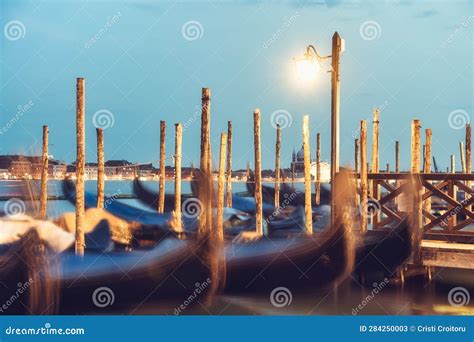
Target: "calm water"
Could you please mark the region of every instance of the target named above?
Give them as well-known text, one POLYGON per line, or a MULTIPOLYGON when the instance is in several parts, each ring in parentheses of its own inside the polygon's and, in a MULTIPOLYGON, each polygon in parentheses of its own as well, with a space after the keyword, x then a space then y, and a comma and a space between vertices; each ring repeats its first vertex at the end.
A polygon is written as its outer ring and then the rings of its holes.
MULTIPOLYGON (((435 271, 433 278, 434 282, 428 283, 424 278, 408 280, 405 286, 394 283, 390 283, 373 296, 375 282, 369 281, 367 285, 363 286, 355 279, 349 279, 339 288, 324 292, 317 291, 301 292, 291 292, 291 303, 282 307, 275 307, 270 300, 270 293, 248 296, 219 296, 214 306, 205 310, 199 307, 190 308, 183 314, 296 314, 301 315, 358 314, 367 315, 372 314, 391 315, 428 314, 469 314, 474 315, 474 271, 468 271, 444 269, 435 271), (461 308, 450 305, 448 292, 456 287, 463 287, 469 295, 469 299, 461 308), (361 304, 363 309, 357 309, 361 304)), ((172 314, 176 303, 165 303, 161 302, 142 306, 138 309, 132 308, 128 311, 120 311, 116 313, 153 314, 151 313, 172 314)), ((106 194, 132 194, 132 181, 106 181, 105 188, 106 194)), ((52 218, 58 216, 67 211, 74 211, 74 207, 67 201, 63 200, 48 201, 48 215, 52 218)), ((21 195, 21 181, 0 181, 0 195, 13 197, 21 195)), ((48 195, 58 196, 62 195, 61 181, 51 180, 48 184, 48 195)), ((238 192, 247 190, 244 182, 233 183, 233 191, 238 192)), ((95 193, 96 189, 96 181, 86 181, 85 190, 95 193)), ((145 181, 146 186, 153 190, 158 191, 158 181, 145 181)), ((132 199, 119 200, 140 207, 145 208, 138 200, 132 199)), ((32 191, 38 192, 40 182, 32 181, 31 185, 32 191)), ((166 182, 166 191, 172 193, 174 188, 173 182, 166 182)), ((189 182, 183 182, 183 193, 191 192, 189 182)), ((302 184, 296 183, 297 187, 302 188, 302 184)), ((27 203, 30 208, 32 203, 27 203)))
MULTIPOLYGON (((133 190, 132 181, 128 180, 109 180, 105 182, 105 190, 106 196, 111 196, 115 194, 126 195, 133 195, 133 190)), ((24 185, 24 181, 8 180, 10 181, 0 181, 0 196, 4 196, 13 197, 22 195, 21 191, 24 185)), ((74 207, 68 200, 52 200, 48 202, 48 217, 54 218, 65 212, 74 211, 74 207)), ((60 196, 64 195, 62 188, 62 181, 58 180, 48 180, 48 196, 60 196)), ((85 182, 85 190, 92 193, 96 193, 97 183, 95 180, 89 180, 85 182)), ((39 194, 40 185, 40 181, 29 181, 28 186, 33 194, 39 194)), ((158 181, 151 180, 147 180, 142 182, 151 190, 158 192, 159 186, 158 181)), ((234 182, 232 185, 233 192, 242 192, 247 190, 244 182, 234 182)), ((119 201, 142 208, 148 208, 141 204, 141 202, 135 199, 120 199, 119 201)), ((167 193, 174 193, 174 181, 167 181, 165 184, 165 189, 167 193)), ((191 189, 189 181, 182 181, 182 193, 190 193, 191 189)), ((294 183, 296 188, 303 190, 304 188, 303 183, 294 183)), ((33 203, 26 203, 29 210, 33 207, 33 203)), ((4 201, 0 201, 0 208, 4 206, 4 201)), ((273 183, 263 183, 267 185, 273 186, 273 183)))

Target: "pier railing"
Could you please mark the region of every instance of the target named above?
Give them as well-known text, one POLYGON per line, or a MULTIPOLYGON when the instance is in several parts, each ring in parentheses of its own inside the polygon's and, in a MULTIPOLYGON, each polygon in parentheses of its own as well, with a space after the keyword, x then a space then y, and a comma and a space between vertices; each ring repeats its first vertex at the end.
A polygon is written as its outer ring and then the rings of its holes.
POLYGON ((474 235, 474 231, 465 230, 468 226, 474 224, 474 191, 471 186, 474 182, 474 173, 422 173, 418 174, 400 173, 371 173, 367 174, 367 180, 371 185, 371 195, 368 199, 368 207, 371 212, 372 224, 372 229, 380 229, 394 222, 399 222, 409 212, 416 218, 412 221, 417 222, 420 226, 415 228, 424 233, 443 233, 443 235, 456 235, 460 233, 464 235, 474 235), (421 196, 413 196, 418 192, 421 196))

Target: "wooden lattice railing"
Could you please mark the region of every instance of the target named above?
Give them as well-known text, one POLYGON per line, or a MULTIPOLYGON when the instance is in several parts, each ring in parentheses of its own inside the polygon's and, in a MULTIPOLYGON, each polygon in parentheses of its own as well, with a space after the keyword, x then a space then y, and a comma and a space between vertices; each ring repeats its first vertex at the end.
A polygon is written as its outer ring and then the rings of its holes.
POLYGON ((465 230, 467 226, 474 224, 474 191, 470 185, 474 183, 474 174, 458 174, 440 173, 418 174, 414 175, 406 173, 371 173, 366 176, 372 190, 368 200, 369 206, 376 209, 372 216, 372 229, 378 229, 400 220, 408 212, 419 216, 420 230, 425 233, 439 232, 441 231, 445 234, 455 234, 461 231, 463 234, 474 235, 474 231, 465 230), (413 196, 419 190, 420 197, 413 196), (411 203, 407 205, 407 198, 411 199, 411 203), (459 194, 463 200, 457 199, 459 194))

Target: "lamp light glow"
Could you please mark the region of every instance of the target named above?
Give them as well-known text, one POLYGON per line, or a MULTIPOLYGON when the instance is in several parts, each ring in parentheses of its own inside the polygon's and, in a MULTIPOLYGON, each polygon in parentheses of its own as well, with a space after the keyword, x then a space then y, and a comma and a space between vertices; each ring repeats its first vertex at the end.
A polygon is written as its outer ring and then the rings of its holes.
POLYGON ((313 58, 307 55, 301 58, 294 58, 296 70, 298 78, 302 81, 307 82, 314 80, 321 69, 320 63, 317 58, 313 58))

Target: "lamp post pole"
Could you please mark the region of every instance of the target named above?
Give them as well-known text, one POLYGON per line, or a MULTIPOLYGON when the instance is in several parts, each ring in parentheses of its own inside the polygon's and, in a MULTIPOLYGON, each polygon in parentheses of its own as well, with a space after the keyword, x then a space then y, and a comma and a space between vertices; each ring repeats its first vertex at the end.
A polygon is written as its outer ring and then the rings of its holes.
POLYGON ((335 193, 335 179, 336 175, 339 171, 339 153, 340 131, 340 75, 339 64, 342 42, 340 35, 336 31, 332 38, 332 62, 331 85, 331 222, 333 225, 336 217, 336 200, 334 195, 335 193))

